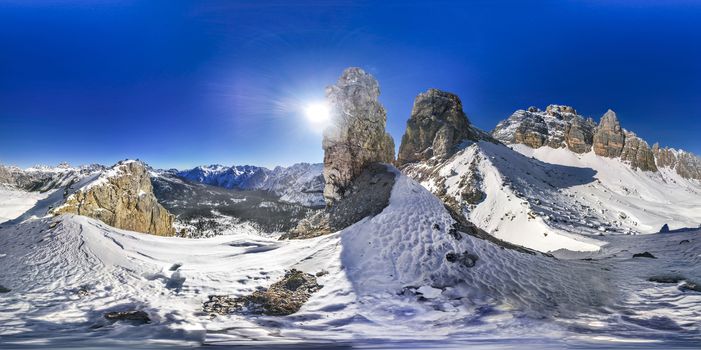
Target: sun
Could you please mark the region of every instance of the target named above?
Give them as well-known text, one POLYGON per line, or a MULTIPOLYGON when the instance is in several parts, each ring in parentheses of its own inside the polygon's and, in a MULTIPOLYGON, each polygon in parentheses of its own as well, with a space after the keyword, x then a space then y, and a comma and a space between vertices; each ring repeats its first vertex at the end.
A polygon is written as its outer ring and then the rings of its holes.
POLYGON ((324 124, 328 122, 330 118, 330 108, 326 103, 322 102, 309 103, 305 108, 305 115, 308 121, 314 124, 324 124))

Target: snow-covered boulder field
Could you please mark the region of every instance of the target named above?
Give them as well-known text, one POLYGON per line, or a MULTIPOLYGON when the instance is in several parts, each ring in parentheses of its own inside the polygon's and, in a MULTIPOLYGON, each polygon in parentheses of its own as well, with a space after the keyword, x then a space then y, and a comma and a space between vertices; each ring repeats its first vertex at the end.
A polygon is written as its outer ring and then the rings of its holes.
POLYGON ((72 215, 48 217, 26 215, 0 225, 0 344, 11 346, 40 342, 46 346, 85 344, 110 346, 149 345, 320 343, 365 345, 388 340, 410 347, 438 344, 480 345, 487 339, 505 344, 539 346, 589 345, 602 346, 634 341, 647 347, 701 342, 701 294, 697 289, 701 278, 701 232, 695 231, 642 236, 602 236, 593 244, 601 249, 580 252, 556 251, 554 256, 511 249, 452 230, 454 222, 442 201, 414 180, 398 173, 388 206, 380 214, 363 220, 339 232, 307 240, 280 241, 245 232, 202 239, 161 237, 117 229, 93 219, 72 215), (247 295, 278 280, 290 268, 316 275, 321 287, 296 313, 285 317, 232 314, 212 317, 202 309, 209 295, 247 295), (113 312, 142 311, 134 314, 147 323, 115 321, 113 312))

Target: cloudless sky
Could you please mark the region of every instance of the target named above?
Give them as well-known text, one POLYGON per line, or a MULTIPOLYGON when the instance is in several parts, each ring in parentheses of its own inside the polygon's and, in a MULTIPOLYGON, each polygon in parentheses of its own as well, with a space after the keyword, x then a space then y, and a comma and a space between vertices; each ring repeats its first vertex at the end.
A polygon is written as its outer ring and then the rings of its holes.
POLYGON ((0 1, 0 162, 24 167, 39 163, 54 164, 59 162, 111 164, 122 158, 141 158, 156 167, 188 167, 207 163, 272 165, 322 161, 321 132, 308 123, 301 112, 307 103, 323 100, 325 86, 333 84, 346 66, 360 66, 375 76, 381 85, 381 100, 388 112, 388 128, 398 146, 416 95, 432 87, 458 93, 472 123, 488 131, 517 109, 554 103, 574 106, 580 113, 598 119, 609 107, 616 111, 624 127, 635 132, 648 141, 701 153, 701 1, 298 1, 0 1))

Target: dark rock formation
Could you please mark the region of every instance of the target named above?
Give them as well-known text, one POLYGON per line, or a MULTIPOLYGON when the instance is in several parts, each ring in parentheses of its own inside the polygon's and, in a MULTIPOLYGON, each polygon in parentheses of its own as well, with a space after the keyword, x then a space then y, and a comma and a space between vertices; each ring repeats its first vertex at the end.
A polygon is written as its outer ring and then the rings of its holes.
POLYGON ((451 252, 446 254, 446 261, 453 263, 459 263, 466 267, 474 267, 479 257, 466 251, 462 253, 457 253, 451 252))
POLYGON ((647 252, 633 254, 633 258, 649 258, 656 259, 656 257, 652 254, 646 251, 647 252))
POLYGON ((150 323, 150 319, 147 313, 143 311, 131 310, 132 311, 114 312, 109 312, 104 314, 104 318, 111 322, 124 321, 134 324, 145 324, 150 323))
POLYGON ((664 224, 661 228, 659 232, 660 233, 668 233, 670 232, 670 228, 669 228, 668 224, 664 224))
POLYGON ((343 73, 336 84, 326 89, 327 101, 330 107, 331 123, 324 131, 322 146, 324 150, 324 169, 323 173, 325 181, 324 196, 327 205, 332 205, 343 197, 354 179, 364 170, 367 165, 378 162, 392 163, 394 159, 394 143, 392 137, 385 131, 386 121, 386 112, 378 100, 380 92, 378 82, 369 74, 359 68, 348 68, 343 73))
POLYGON ((52 214, 74 214, 88 216, 102 221, 111 226, 128 230, 165 236, 172 236, 175 232, 172 225, 174 217, 158 203, 154 194, 149 172, 145 164, 138 161, 125 161, 117 164, 86 187, 79 190, 67 198, 65 204, 53 210, 52 214))
POLYGON ((615 112, 609 109, 602 117, 593 138, 593 148, 596 155, 612 158, 619 157, 623 150, 625 136, 615 113, 615 112))
POLYGON ((209 300, 203 304, 203 310, 208 313, 225 315, 233 313, 254 314, 262 314, 272 316, 283 316, 293 314, 299 310, 312 294, 323 287, 318 284, 316 276, 293 269, 286 273, 284 277, 270 286, 267 290, 255 291, 250 295, 234 298, 226 296, 209 296, 209 300))
POLYGON ((674 275, 661 275, 659 276, 655 276, 648 278, 648 281, 659 283, 670 284, 675 284, 683 280, 684 278, 680 276, 674 275))
POLYGON ((420 94, 415 99, 411 115, 407 123, 406 131, 403 136, 397 157, 397 165, 400 166, 407 163, 426 160, 435 157, 443 159, 453 154, 455 147, 465 140, 477 141, 486 137, 483 132, 473 128, 463 110, 461 101, 457 95, 436 89, 429 89, 428 91, 420 94))

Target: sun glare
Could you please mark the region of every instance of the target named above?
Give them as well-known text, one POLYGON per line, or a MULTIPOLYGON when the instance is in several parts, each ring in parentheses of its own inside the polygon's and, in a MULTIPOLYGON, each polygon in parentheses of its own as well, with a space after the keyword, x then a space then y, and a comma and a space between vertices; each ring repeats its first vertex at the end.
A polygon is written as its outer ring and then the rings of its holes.
POLYGON ((308 120, 309 121, 314 124, 322 124, 328 122, 330 116, 330 112, 329 108, 327 104, 323 102, 318 102, 316 103, 312 103, 308 105, 305 109, 305 115, 308 120))

